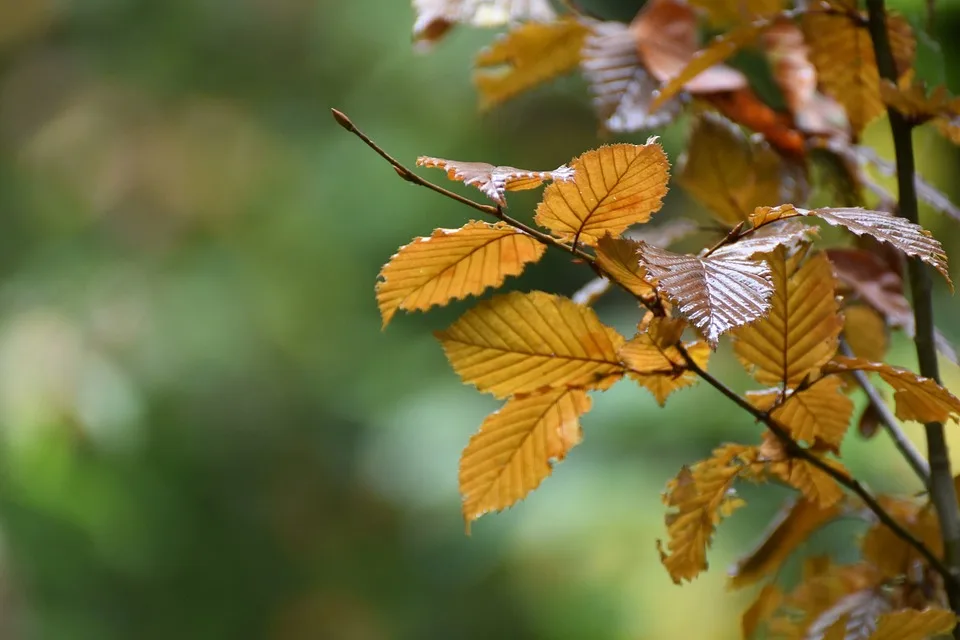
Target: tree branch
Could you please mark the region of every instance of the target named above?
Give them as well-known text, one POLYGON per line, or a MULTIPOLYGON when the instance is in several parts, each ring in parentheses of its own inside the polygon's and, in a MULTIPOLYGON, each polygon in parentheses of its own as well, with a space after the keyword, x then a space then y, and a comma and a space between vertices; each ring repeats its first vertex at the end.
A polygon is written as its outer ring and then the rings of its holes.
MULTIPOLYGON (((947 596, 953 611, 960 612, 960 538, 960 514, 943 424, 932 422, 925 425, 929 463, 931 471, 930 496, 937 514, 944 543, 945 561, 954 579, 947 581, 947 596)), ((918 357, 920 374, 941 383, 935 341, 931 274, 919 259, 909 259, 908 266, 915 320, 915 344, 918 357)), ((915 161, 912 143, 912 124, 900 113, 892 108, 887 108, 895 150, 897 173, 899 215, 914 223, 919 223, 919 214, 915 180, 915 161)), ((886 23, 886 12, 884 0, 866 0, 868 12, 868 26, 876 56, 880 77, 896 84, 898 75, 886 23)), ((954 638, 960 638, 960 627, 954 631, 954 638)))
MULTIPOLYGON (((866 371, 855 370, 851 373, 865 393, 869 402, 878 413, 881 424, 888 433, 897 448, 923 483, 928 490, 930 482, 930 470, 927 461, 903 432, 897 419, 883 399, 879 391, 870 381, 866 371)), ((841 338, 839 347, 842 354, 848 357, 855 357, 855 355, 847 342, 841 338)))

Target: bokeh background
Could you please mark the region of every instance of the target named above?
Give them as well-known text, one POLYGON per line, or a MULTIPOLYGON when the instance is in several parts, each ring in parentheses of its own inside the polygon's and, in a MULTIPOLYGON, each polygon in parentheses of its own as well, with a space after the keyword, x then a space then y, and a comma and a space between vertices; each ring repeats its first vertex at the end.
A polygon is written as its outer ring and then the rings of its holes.
MULTIPOLYGON (((595 399, 595 410, 584 419, 585 441, 520 508, 481 519, 467 538, 459 512, 456 458, 495 401, 459 383, 430 332, 448 324, 466 305, 398 318, 382 333, 373 288, 379 266, 412 237, 466 222, 471 212, 397 179, 392 170, 331 120, 329 107, 341 108, 395 155, 411 163, 419 153, 547 169, 597 144, 596 125, 582 80, 565 79, 480 116, 468 72, 472 53, 493 36, 490 32, 459 28, 429 55, 415 55, 410 43, 413 10, 403 0, 0 0, 0 637, 61 640, 191 639, 352 640, 737 638, 739 611, 752 594, 725 592, 725 568, 752 545, 787 491, 745 489, 750 505, 720 528, 708 573, 685 587, 674 587, 659 563, 654 541, 663 535, 661 489, 679 468, 726 439, 755 440, 759 428, 708 387, 679 392, 662 411, 647 393, 625 382, 595 399)), ((914 492, 918 488, 883 436, 868 443, 850 435, 844 460, 876 489, 914 492)), ((925 47, 924 73, 960 90, 960 2, 938 2, 936 28, 945 50, 925 47)), ((926 130, 916 134, 921 171, 959 201, 957 152, 926 130)), ((551 254, 509 286, 571 293, 589 279, 587 271, 551 254)), ((851 556, 856 523, 840 522, 809 542, 804 551, 851 556)), ((603 318, 627 332, 638 319, 631 301, 614 293, 598 305, 603 318)), ((958 256, 957 223, 925 210, 925 222, 958 256)), ((944 334, 960 339, 958 304, 941 290, 939 317, 944 334)), ((638 7, 634 0, 583 2, 603 16, 628 19, 638 7)), ((705 215, 678 189, 657 219, 705 215)), ((713 369, 742 391, 749 381, 722 347, 713 369)), ((682 151, 683 129, 661 131, 672 160, 682 151)), ((511 204, 518 216, 528 214, 537 196, 519 193, 511 204)), ((909 344, 895 343, 893 361, 913 366, 909 344)), ((884 122, 867 135, 889 157, 884 122)), ((946 366, 948 383, 960 391, 957 368, 946 366)), ((920 2, 897 5, 922 20, 920 2)))

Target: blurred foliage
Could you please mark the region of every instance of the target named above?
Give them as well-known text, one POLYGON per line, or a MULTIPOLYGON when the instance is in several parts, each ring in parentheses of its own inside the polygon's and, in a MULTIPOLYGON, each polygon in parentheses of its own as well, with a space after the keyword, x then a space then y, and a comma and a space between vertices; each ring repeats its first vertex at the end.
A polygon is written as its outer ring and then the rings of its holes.
MULTIPOLYGON (((420 153, 525 166, 555 166, 597 143, 585 87, 564 81, 480 117, 469 78, 469 59, 491 34, 461 28, 431 56, 417 56, 410 47, 411 8, 404 2, 308 0, 8 0, 0 2, 0 422, 0 637, 45 639, 238 638, 361 640, 388 638, 734 638, 744 597, 724 594, 722 568, 747 548, 777 505, 773 499, 732 520, 719 537, 711 561, 717 569, 680 593, 660 566, 653 540, 664 533, 659 492, 680 464, 702 457, 719 440, 756 431, 756 426, 705 387, 684 392, 664 411, 643 391, 623 385, 603 396, 585 422, 586 441, 522 507, 484 521, 464 537, 456 489, 457 454, 494 402, 459 384, 429 332, 450 322, 464 306, 400 318, 382 334, 372 290, 377 271, 396 245, 435 226, 459 226, 470 213, 398 180, 392 170, 333 123, 328 107, 340 107, 400 158, 411 161, 420 153)), ((907 467, 880 438, 850 447, 850 465, 881 489, 914 490, 907 467)), ((549 256, 515 286, 572 293, 587 276, 561 257, 549 256)), ((920 131, 920 163, 930 179, 958 198, 956 152, 920 131)), ((629 329, 637 314, 627 298, 614 296, 599 309, 612 324, 629 329)), ((960 6, 943 2, 935 26, 941 37, 960 29, 960 6)), ((947 79, 958 90, 960 41, 944 37, 947 79)), ((956 302, 941 298, 941 329, 958 339, 956 302)), ((953 226, 928 212, 926 222, 960 256, 953 226)), ((635 2, 594 2, 597 12, 629 18, 635 2)), ((714 370, 737 385, 746 379, 726 352, 714 370)), ((662 217, 693 210, 691 201, 674 189, 662 217)), ((833 550, 846 532, 830 530, 808 550, 833 550)), ((680 129, 663 133, 673 160, 683 143, 680 129)), ((889 155, 882 122, 868 138, 889 155)), ((512 206, 524 212, 534 200, 521 193, 512 206)), ((909 344, 899 343, 901 362, 911 364, 909 344)))

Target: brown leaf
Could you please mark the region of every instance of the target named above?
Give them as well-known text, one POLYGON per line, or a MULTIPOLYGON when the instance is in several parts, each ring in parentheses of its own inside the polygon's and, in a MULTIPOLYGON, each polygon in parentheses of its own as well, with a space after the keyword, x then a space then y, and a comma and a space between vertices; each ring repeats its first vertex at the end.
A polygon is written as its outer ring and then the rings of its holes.
POLYGON ((639 256, 649 275, 657 279, 657 285, 677 306, 677 310, 700 331, 710 345, 715 347, 720 335, 734 328, 754 321, 763 316, 770 308, 770 298, 773 292, 769 269, 765 262, 739 258, 715 257, 701 258, 687 254, 677 254, 640 242, 639 256))
POLYGON ((511 292, 482 302, 466 313, 445 331, 437 333, 449 361, 464 381, 498 397, 534 392, 545 388, 578 387, 606 389, 624 373, 617 355, 624 341, 616 331, 602 324, 592 309, 575 303, 570 299, 541 292, 511 292))
MULTIPOLYGON (((645 332, 638 335, 623 346, 620 351, 621 360, 628 369, 628 375, 651 392, 662 407, 665 403, 667 398, 673 391, 695 384, 698 380, 696 374, 690 371, 676 344, 680 339, 685 323, 679 319, 657 317, 652 319, 645 332)), ((690 355, 701 369, 706 369, 710 350, 705 344, 697 342, 684 345, 690 355)))
POLYGON ((661 206, 669 176, 669 165, 661 146, 652 138, 644 145, 620 144, 605 146, 585 153, 572 161, 571 165, 575 172, 573 181, 554 182, 546 188, 535 217, 537 223, 549 229, 562 240, 594 245, 605 234, 616 236, 633 224, 646 222, 661 206))
MULTIPOLYGON (((875 523, 865 534, 861 543, 863 559, 873 564, 882 575, 891 580, 915 571, 914 567, 925 562, 916 549, 882 523, 875 523)), ((943 547, 935 511, 929 506, 922 506, 915 501, 881 495, 878 499, 883 509, 903 527, 930 549, 937 556, 941 555, 943 547)))
POLYGON ((690 4, 705 11, 712 23, 721 26, 741 24, 761 17, 770 16, 779 12, 784 8, 783 0, 693 0, 690 4))
POLYGON ((401 247, 379 273, 380 281, 376 284, 377 300, 385 328, 398 309, 408 310, 423 310, 471 295, 480 295, 486 288, 500 286, 506 277, 520 274, 527 263, 536 262, 544 253, 546 247, 533 238, 503 223, 471 222, 459 229, 438 229, 428 238, 416 238, 409 244, 401 247))
POLYGON ((574 172, 572 168, 562 166, 552 171, 534 171, 505 166, 495 166, 480 162, 465 162, 422 156, 417 159, 417 165, 446 170, 448 179, 459 181, 477 188, 489 198, 502 206, 506 206, 505 191, 515 191, 533 189, 540 186, 544 181, 559 180, 572 180, 574 172))
POLYGON ((599 268, 614 280, 622 285, 636 296, 645 297, 654 293, 654 288, 644 279, 644 271, 637 254, 640 242, 623 238, 615 238, 609 235, 604 235, 597 243, 596 261, 599 268))
POLYGON ((698 231, 698 225, 689 219, 680 218, 656 226, 647 225, 624 233, 624 238, 637 241, 643 241, 648 244, 664 248, 668 248, 675 243, 698 231))
POLYGON ((429 47, 437 42, 456 24, 470 24, 481 27, 495 27, 526 20, 545 22, 553 21, 556 16, 548 0, 413 0, 413 5, 416 12, 416 19, 413 29, 414 41, 423 46, 429 47))
POLYGON ((864 305, 849 305, 844 310, 844 336, 846 341, 855 355, 870 361, 883 361, 886 355, 888 344, 887 328, 884 319, 871 307, 864 305))
POLYGON ((876 631, 870 636, 869 640, 926 640, 932 636, 951 632, 957 626, 957 615, 947 609, 932 608, 921 611, 912 609, 908 609, 882 615, 878 621, 876 631))
MULTIPOLYGON (((800 491, 804 497, 817 505, 822 509, 827 509, 841 502, 844 495, 842 489, 835 479, 806 459, 797 457, 788 457, 783 452, 782 457, 778 456, 768 461, 767 469, 768 473, 800 491)), ((828 459, 823 454, 815 454, 822 461, 837 470, 846 473, 845 469, 838 462, 828 459)))
POLYGON ((481 109, 487 109, 503 102, 531 88, 576 68, 580 61, 580 52, 588 29, 576 19, 564 18, 553 22, 528 22, 515 28, 479 53, 475 60, 476 73, 473 78, 481 97, 481 109))
POLYGON ((552 471, 553 463, 563 460, 569 450, 581 441, 579 417, 588 411, 591 403, 586 393, 578 389, 555 389, 542 393, 509 399, 501 410, 489 415, 461 455, 459 471, 460 492, 463 498, 463 514, 469 530, 469 523, 489 511, 498 511, 513 505, 537 487, 552 471))
POLYGON ((882 419, 880 412, 873 403, 868 403, 863 409, 859 419, 857 429, 862 438, 869 439, 874 437, 879 430, 881 425, 882 419))
POLYGON ((825 252, 833 267, 833 271, 841 284, 856 297, 884 315, 888 324, 892 326, 904 326, 913 322, 912 308, 905 296, 902 277, 875 253, 861 249, 843 248, 829 248, 825 252))
POLYGON ((783 598, 783 592, 774 584, 765 584, 753 602, 741 617, 742 638, 747 639, 752 638, 762 623, 768 619, 779 606, 783 598))

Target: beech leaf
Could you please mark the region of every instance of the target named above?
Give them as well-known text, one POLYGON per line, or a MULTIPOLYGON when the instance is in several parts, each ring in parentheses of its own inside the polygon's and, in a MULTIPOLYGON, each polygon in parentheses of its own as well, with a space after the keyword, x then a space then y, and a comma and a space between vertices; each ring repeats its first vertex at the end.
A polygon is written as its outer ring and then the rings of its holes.
POLYGON ((957 624, 957 617, 952 611, 936 608, 929 608, 924 610, 907 609, 885 614, 879 617, 876 629, 868 640, 926 640, 932 636, 951 632, 957 624))
POLYGON ((498 411, 490 415, 471 439, 461 457, 459 471, 460 492, 463 498, 463 514, 469 529, 469 523, 487 512, 498 511, 513 505, 537 487, 552 472, 552 463, 563 460, 569 450, 581 441, 579 417, 588 411, 591 403, 585 391, 578 389, 554 389, 542 393, 512 398, 498 411))
POLYGON ((547 387, 578 387, 604 389, 616 382, 624 371, 617 356, 624 340, 616 331, 602 324, 592 309, 575 303, 570 299, 541 292, 511 292, 481 302, 465 314, 446 330, 437 333, 448 359, 463 381, 498 397, 534 392, 547 387))
POLYGON ((505 191, 515 191, 533 189, 541 185, 544 181, 557 180, 571 180, 574 172, 572 168, 562 166, 552 171, 534 171, 505 166, 495 166, 480 162, 465 162, 422 156, 417 159, 417 165, 445 170, 449 179, 459 181, 477 188, 489 198, 502 206, 506 206, 505 191))
POLYGON ((644 279, 644 270, 636 255, 641 242, 624 238, 614 238, 608 234, 598 239, 596 257, 597 266, 612 279, 623 286, 636 296, 644 297, 654 293, 654 288, 644 279))
POLYGON ((418 238, 401 248, 382 269, 376 291, 384 328, 388 324, 397 310, 426 310, 435 305, 442 305, 452 300, 480 294, 488 288, 501 285, 506 277, 520 274, 527 263, 536 262, 544 254, 545 246, 533 238, 503 223, 491 224, 473 221, 459 229, 436 229, 430 237, 418 238))
MULTIPOLYGON (((665 403, 667 398, 673 391, 695 384, 698 380, 696 374, 689 369, 676 344, 680 339, 685 322, 681 319, 669 318, 653 318, 644 332, 627 342, 620 350, 620 358, 628 369, 628 375, 651 392, 662 407, 665 403)), ((706 344, 698 342, 684 345, 688 353, 701 368, 706 369, 710 351, 706 344)))
MULTIPOLYGON (((760 449, 761 456, 759 460, 767 463, 766 470, 768 474, 799 490, 804 497, 823 509, 827 509, 841 502, 844 496, 842 488, 833 477, 807 459, 788 455, 780 441, 768 432, 764 444, 760 449)), ((834 469, 848 475, 845 469, 837 462, 826 457, 823 450, 808 449, 809 452, 834 469)))
POLYGON ((653 137, 645 145, 622 144, 609 145, 583 154, 570 163, 575 172, 573 181, 554 182, 546 188, 535 216, 536 223, 547 228, 561 239, 593 245, 605 234, 620 235, 629 225, 646 222, 660 207, 667 190, 669 166, 662 148, 653 137))
POLYGON ((820 444, 834 451, 838 450, 848 428, 854 407, 853 402, 842 392, 843 382, 838 378, 826 378, 805 389, 789 391, 785 400, 777 402, 782 393, 778 388, 758 393, 754 392, 748 393, 748 399, 758 408, 765 411, 771 411, 771 417, 788 429, 793 439, 805 442, 811 445, 820 444))

